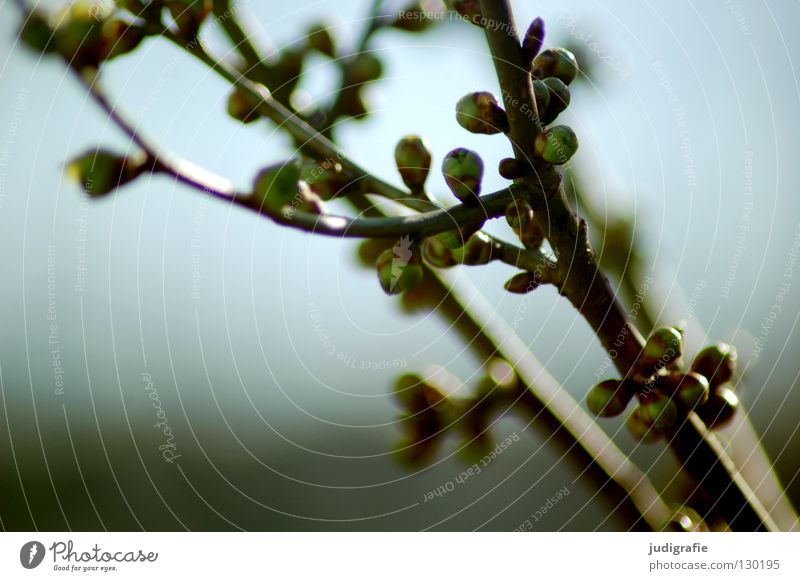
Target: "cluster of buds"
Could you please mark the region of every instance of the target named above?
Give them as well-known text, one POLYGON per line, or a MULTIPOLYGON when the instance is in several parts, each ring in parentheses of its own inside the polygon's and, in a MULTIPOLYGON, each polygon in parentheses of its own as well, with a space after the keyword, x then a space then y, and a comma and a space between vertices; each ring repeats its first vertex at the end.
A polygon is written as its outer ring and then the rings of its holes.
POLYGON ((492 415, 498 409, 510 409, 518 398, 519 379, 513 368, 505 361, 495 358, 487 362, 484 376, 480 378, 471 394, 466 393, 467 388, 462 381, 441 367, 436 366, 423 376, 413 373, 402 374, 395 382, 393 393, 395 399, 402 410, 400 427, 405 434, 400 448, 404 459, 416 463, 423 463, 430 461, 438 446, 449 432, 455 433, 462 441, 459 450, 466 459, 472 461, 484 455, 491 446, 490 429, 492 415))
POLYGON ((627 378, 605 380, 592 387, 587 397, 587 406, 592 413, 601 417, 615 417, 625 410, 632 399, 637 398, 639 403, 627 419, 626 426, 634 436, 643 441, 654 441, 679 422, 691 411, 696 411, 710 428, 717 428, 732 418, 738 402, 729 384, 735 369, 736 352, 730 345, 720 344, 706 348, 698 354, 688 371, 682 370, 682 333, 673 327, 658 327, 649 337, 633 370, 627 378))
POLYGON ((134 50, 147 35, 144 27, 118 17, 113 3, 102 3, 81 0, 70 4, 57 12, 49 14, 39 9, 33 10, 25 20, 19 34, 25 44, 38 52, 59 54, 76 69, 97 68, 102 63, 134 50))

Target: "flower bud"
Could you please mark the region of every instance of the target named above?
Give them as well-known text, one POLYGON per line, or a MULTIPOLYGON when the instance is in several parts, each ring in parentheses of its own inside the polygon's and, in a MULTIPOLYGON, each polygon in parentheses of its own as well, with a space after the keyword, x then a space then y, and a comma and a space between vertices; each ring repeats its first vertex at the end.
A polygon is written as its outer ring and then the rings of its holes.
POLYGON ((577 77, 579 70, 577 61, 573 53, 566 49, 562 48, 554 48, 545 50, 538 55, 533 62, 533 75, 538 78, 553 77, 560 79, 564 84, 568 85, 577 77))
POLYGON ((641 413, 642 407, 636 407, 629 416, 626 421, 626 427, 631 435, 636 439, 644 443, 652 443, 659 440, 663 436, 663 432, 650 425, 643 420, 641 413))
POLYGON ((700 351, 695 358, 691 366, 692 370, 706 377, 712 387, 724 384, 732 379, 736 367, 737 353, 735 347, 725 343, 719 343, 715 345, 707 347, 700 351))
POLYGON ((107 20, 102 27, 102 45, 100 49, 100 59, 103 61, 111 60, 117 57, 131 52, 137 48, 142 41, 146 38, 147 34, 146 30, 141 26, 135 24, 131 24, 119 19, 107 20))
POLYGON ((523 245, 528 249, 539 248, 543 242, 545 237, 544 233, 538 221, 534 219, 527 223, 522 229, 514 229, 523 245))
POLYGON ((364 84, 376 80, 382 76, 383 68, 381 61, 377 57, 370 53, 361 53, 356 56, 350 71, 350 81, 355 85, 364 84))
POLYGON ((498 173, 504 178, 510 180, 515 180, 531 174, 530 169, 528 165, 514 158, 504 158, 499 162, 498 173))
POLYGON ((531 63, 538 54, 542 47, 545 31, 544 22, 541 18, 537 17, 532 22, 525 34, 522 44, 523 56, 523 64, 531 63))
POLYGON ((392 394, 398 403, 407 410, 416 411, 425 407, 425 399, 423 389, 424 379, 416 373, 406 373, 397 377, 393 386, 392 394))
POLYGON ((709 383, 705 377, 697 373, 691 371, 684 374, 677 372, 671 373, 659 379, 659 387, 672 394, 685 406, 691 410, 703 404, 707 401, 709 394, 709 383))
POLYGON ((373 239, 365 239, 357 246, 357 257, 359 264, 365 267, 373 268, 379 255, 387 249, 391 248, 394 244, 391 239, 385 238, 375 238, 373 239))
POLYGON ((332 199, 345 190, 350 182, 347 176, 342 172, 342 167, 339 163, 328 160, 322 162, 310 161, 310 160, 303 163, 300 174, 300 179, 306 182, 319 197, 324 200, 328 200, 332 199))
POLYGON ((66 172, 69 177, 80 183, 86 193, 92 196, 103 196, 132 181, 144 172, 144 159, 128 158, 103 149, 87 151, 69 162, 66 168, 66 172))
POLYGON ((430 171, 432 158, 429 145, 425 139, 414 135, 410 135, 402 138, 398 143, 395 150, 395 159, 398 170, 406 186, 413 191, 418 191, 422 189, 430 171))
POLYGON ((287 162, 273 165, 261 170, 254 179, 252 203, 257 211, 265 210, 269 213, 276 215, 282 213, 283 209, 291 204, 299 195, 300 169, 300 162, 296 159, 292 159, 287 162))
POLYGON ((505 112, 500 106, 495 96, 488 92, 474 92, 463 96, 456 104, 456 121, 465 129, 473 133, 486 134, 495 134, 508 131, 508 120, 505 112))
POLYGON ((483 18, 479 0, 450 0, 451 7, 461 16, 475 25, 482 27, 483 18))
POLYGON ((424 240, 422 246, 422 257, 426 263, 437 268, 446 268, 451 267, 457 264, 457 260, 455 258, 452 250, 446 247, 438 237, 431 237, 424 240))
POLYGON ((548 85, 543 80, 535 79, 532 84, 534 96, 539 117, 542 121, 544 119, 547 112, 550 100, 550 95, 551 91, 548 85))
POLYGON ((29 48, 42 53, 51 53, 56 51, 56 45, 53 36, 54 32, 48 21, 46 14, 38 9, 33 9, 23 23, 19 33, 19 37, 29 48))
POLYGON ((659 431, 661 431, 673 425, 678 417, 678 408, 675 402, 658 391, 651 391, 649 394, 640 394, 640 418, 648 425, 659 431))
POLYGON ((468 242, 471 237, 483 227, 483 222, 467 225, 458 225, 457 228, 437 234, 436 237, 447 249, 456 250, 461 248, 468 242))
POLYGON ((587 406, 592 414, 602 417, 613 417, 622 413, 625 409, 633 396, 633 392, 627 383, 621 380, 610 379, 601 382, 593 386, 588 393, 586 400, 587 406))
POLYGON ((504 287, 506 291, 516 294, 526 294, 536 289, 540 284, 538 277, 536 273, 526 272, 528 271, 518 273, 512 277, 505 283, 504 287))
POLYGON ((493 253, 494 245, 491 239, 484 232, 477 232, 460 248, 451 251, 455 260, 465 265, 472 266, 488 264, 494 258, 493 253))
POLYGON ((394 247, 381 253, 376 262, 376 267, 380 283, 385 293, 389 295, 399 294, 409 290, 416 286, 423 279, 423 270, 420 263, 418 251, 412 247, 410 239, 407 235, 399 241, 394 247))
POLYGON ((706 403, 696 411, 709 429, 715 429, 721 427, 732 419, 739 404, 739 399, 735 393, 726 385, 722 385, 713 390, 710 394, 706 403))
POLYGON ((249 95, 235 87, 227 99, 227 112, 232 118, 245 124, 248 124, 256 121, 261 117, 257 110, 259 103, 251 98, 249 95))
POLYGON ((577 150, 579 145, 578 139, 574 132, 569 126, 559 125, 545 130, 537 135, 535 141, 535 151, 540 157, 549 163, 559 165, 566 163, 574 154, 577 150))
POLYGON ((505 213, 505 217, 508 224, 512 229, 517 230, 524 229, 534 220, 534 211, 528 202, 522 199, 518 199, 511 202, 506 206, 505 213))
POLYGON ((569 89, 563 82, 556 78, 552 77, 548 77, 541 82, 548 87, 549 97, 546 109, 539 112, 541 120, 544 124, 548 124, 555 120, 568 106, 571 99, 571 95, 569 89))
POLYGON ((482 159, 476 152, 463 148, 457 148, 448 153, 443 160, 442 169, 446 183, 456 198, 465 203, 476 203, 480 192, 484 168, 482 159))
POLYGON ((211 11, 211 0, 165 0, 165 4, 169 10, 172 17, 182 35, 192 38, 196 37, 205 19, 211 11))
POLYGON ((60 54, 75 67, 80 68, 87 66, 97 67, 102 59, 102 31, 103 25, 110 15, 110 11, 106 7, 84 0, 73 3, 62 9, 55 21, 57 22, 54 34, 55 46, 60 54))
POLYGON ((640 366, 646 369, 650 369, 655 367, 662 368, 679 359, 682 355, 682 336, 680 332, 673 327, 658 327, 652 333, 646 343, 639 360, 640 366))
POLYGON ((315 23, 307 30, 307 43, 309 48, 329 57, 335 57, 336 51, 335 42, 328 27, 321 23, 315 23))

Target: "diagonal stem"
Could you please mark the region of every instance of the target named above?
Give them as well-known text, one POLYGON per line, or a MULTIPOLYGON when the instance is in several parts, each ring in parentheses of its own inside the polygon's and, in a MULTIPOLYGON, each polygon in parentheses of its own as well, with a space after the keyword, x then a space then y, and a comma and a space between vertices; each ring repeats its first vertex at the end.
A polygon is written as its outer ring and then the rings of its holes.
MULTIPOLYGON (((511 128, 510 135, 517 158, 531 163, 536 170, 537 187, 533 188, 532 204, 540 216, 547 218, 541 223, 558 257, 563 282, 562 292, 593 328, 623 377, 633 368, 644 345, 642 337, 630 322, 605 277, 599 270, 589 243, 586 223, 575 215, 567 202, 560 176, 554 167, 535 157, 534 139, 539 130, 538 115, 526 115, 524 105, 530 111, 536 111, 528 67, 523 61, 512 14, 508 0, 480 0, 483 17, 496 25, 485 30, 489 47, 493 57, 511 128)), ((709 432, 696 414, 690 413, 686 421, 669 435, 670 444, 683 465, 701 487, 718 500, 717 507, 732 528, 744 530, 774 530, 778 528, 714 435, 709 432)))

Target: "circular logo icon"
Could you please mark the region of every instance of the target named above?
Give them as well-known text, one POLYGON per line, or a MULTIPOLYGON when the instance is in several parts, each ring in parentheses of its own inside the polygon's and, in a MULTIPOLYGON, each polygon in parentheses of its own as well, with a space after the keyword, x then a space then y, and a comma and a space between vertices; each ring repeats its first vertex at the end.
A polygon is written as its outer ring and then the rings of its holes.
POLYGON ((23 567, 27 569, 33 569, 40 565, 45 556, 45 548, 42 543, 35 541, 30 541, 23 545, 20 551, 20 561, 23 567))

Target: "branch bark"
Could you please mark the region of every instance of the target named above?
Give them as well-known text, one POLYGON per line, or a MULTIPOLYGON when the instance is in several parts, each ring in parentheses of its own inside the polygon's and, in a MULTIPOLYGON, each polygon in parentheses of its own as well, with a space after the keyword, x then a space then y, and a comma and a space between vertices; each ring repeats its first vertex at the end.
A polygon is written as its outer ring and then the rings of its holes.
MULTIPOLYGON (((536 112, 528 63, 523 63, 520 44, 508 0, 480 0, 483 17, 496 25, 486 29, 485 33, 495 66, 511 128, 510 136, 517 158, 533 165, 536 175, 531 202, 557 255, 563 283, 561 290, 592 327, 620 373, 625 377, 635 364, 644 345, 642 336, 630 322, 605 277, 599 270, 589 243, 586 223, 575 215, 567 202, 560 176, 553 166, 542 161, 535 156, 534 140, 539 130, 538 113, 526 115, 526 111, 536 112)), ((696 414, 691 413, 685 422, 669 434, 670 445, 689 474, 711 497, 717 499, 717 508, 732 528, 743 530, 778 530, 777 526, 731 460, 716 437, 708 431, 696 414)))

